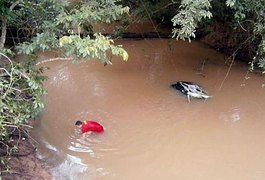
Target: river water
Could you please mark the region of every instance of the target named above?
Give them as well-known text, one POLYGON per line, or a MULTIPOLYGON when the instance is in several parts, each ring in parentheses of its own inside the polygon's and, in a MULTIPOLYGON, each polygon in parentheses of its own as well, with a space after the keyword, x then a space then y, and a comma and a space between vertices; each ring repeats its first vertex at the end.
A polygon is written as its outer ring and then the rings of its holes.
MULTIPOLYGON (((55 179, 71 179, 134 180, 138 179, 151 180, 171 179, 190 180, 265 180, 265 90, 261 87, 264 82, 264 77, 247 73, 247 66, 236 62, 230 69, 223 55, 195 41, 191 43, 172 40, 150 39, 152 40, 124 40, 120 42, 129 53, 129 61, 125 62, 113 56, 113 65, 104 66, 96 61, 89 61, 76 64, 69 62, 51 62, 44 65, 51 67, 45 72, 49 79, 45 85, 49 93, 45 98, 45 109, 39 117, 40 121, 32 134, 39 143, 38 155, 53 167, 52 172, 55 179), (204 87, 213 98, 206 100, 192 100, 189 104, 187 98, 169 87, 171 83, 179 80, 193 81, 204 87), (75 120, 88 120, 90 119, 100 122, 106 129, 103 134, 93 134, 82 140, 79 130, 74 126, 75 120)), ((48 58, 52 54, 46 54, 43 58, 48 58)))

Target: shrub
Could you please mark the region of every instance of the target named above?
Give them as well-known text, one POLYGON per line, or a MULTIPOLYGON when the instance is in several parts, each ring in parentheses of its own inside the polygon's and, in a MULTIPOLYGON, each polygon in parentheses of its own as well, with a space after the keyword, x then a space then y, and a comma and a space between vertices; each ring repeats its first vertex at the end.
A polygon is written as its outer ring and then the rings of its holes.
POLYGON ((33 118, 43 109, 44 105, 42 101, 42 97, 46 92, 43 87, 43 82, 45 78, 42 74, 42 69, 37 67, 30 61, 19 63, 13 61, 8 57, 1 53, 0 54, 1 58, 0 71, 0 143, 1 152, 11 153, 10 152, 13 146, 10 143, 15 132, 17 133, 26 132, 30 126, 28 124, 28 120, 33 118))

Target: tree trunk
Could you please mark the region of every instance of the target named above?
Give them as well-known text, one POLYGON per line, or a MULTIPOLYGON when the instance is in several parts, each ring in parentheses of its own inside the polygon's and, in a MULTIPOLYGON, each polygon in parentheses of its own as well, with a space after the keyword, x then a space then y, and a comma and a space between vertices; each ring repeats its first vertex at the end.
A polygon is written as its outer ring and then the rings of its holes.
MULTIPOLYGON (((6 38, 7 22, 7 18, 4 16, 0 16, 2 22, 1 26, 1 30, 0 45, 0 49, 3 49, 5 44, 6 38)), ((10 7, 9 10, 12 11, 15 7, 16 6, 20 3, 21 0, 19 0, 15 1, 10 7)))
POLYGON ((0 49, 3 49, 5 44, 6 36, 7 21, 5 17, 3 15, 1 18, 2 23, 1 28, 2 32, 1 33, 0 45, 0 49))

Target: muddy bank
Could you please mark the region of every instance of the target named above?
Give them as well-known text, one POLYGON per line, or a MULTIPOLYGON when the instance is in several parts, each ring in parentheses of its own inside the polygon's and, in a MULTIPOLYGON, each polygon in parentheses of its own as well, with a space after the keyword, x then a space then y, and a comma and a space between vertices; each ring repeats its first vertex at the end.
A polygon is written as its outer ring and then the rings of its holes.
MULTIPOLYGON (((50 172, 50 168, 45 161, 42 160, 37 157, 37 150, 38 144, 35 140, 20 132, 19 134, 15 131, 14 133, 13 142, 12 144, 16 146, 17 150, 13 152, 11 156, 7 157, 6 152, 2 147, 1 151, 1 157, 5 157, 9 159, 7 160, 6 164, 6 167, 4 167, 0 166, 0 179, 9 180, 18 180, 22 179, 27 180, 39 180, 43 179, 47 180, 52 179, 52 176, 50 172)), ((29 125, 34 127, 36 122, 37 121, 31 120, 30 119, 29 124, 29 125)))
POLYGON ((36 150, 35 146, 31 140, 27 139, 25 140, 20 140, 18 146, 19 150, 12 156, 11 157, 6 166, 10 167, 10 171, 3 170, 1 167, 1 175, 2 179, 9 180, 18 180, 22 179, 29 180, 37 180, 46 179, 44 180, 52 179, 51 175, 49 171, 49 167, 41 160, 36 157, 36 150))
POLYGON ((250 39, 251 34, 251 30, 245 31, 241 28, 231 28, 234 26, 230 24, 232 23, 224 22, 215 22, 207 26, 207 28, 198 30, 198 37, 199 41, 210 46, 211 47, 228 56, 233 56, 237 59, 244 62, 249 62, 253 60, 253 58, 256 54, 257 49, 260 41, 259 39, 253 39, 255 38, 250 39))

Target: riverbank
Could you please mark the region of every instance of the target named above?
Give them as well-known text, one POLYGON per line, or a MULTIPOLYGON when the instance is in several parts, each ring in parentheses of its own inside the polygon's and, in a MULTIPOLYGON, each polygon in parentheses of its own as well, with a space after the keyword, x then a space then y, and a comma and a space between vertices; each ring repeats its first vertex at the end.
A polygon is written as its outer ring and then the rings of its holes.
MULTIPOLYGON (((48 180, 52 179, 52 176, 50 172, 50 167, 43 161, 37 157, 37 146, 38 146, 37 142, 29 137, 23 137, 22 132, 20 135, 21 137, 14 135, 13 140, 13 144, 15 144, 17 148, 17 151, 16 151, 10 156, 6 162, 6 166, 4 167, 0 167, 0 179, 9 180, 40 180, 45 179, 43 180, 48 180)), ((34 125, 36 121, 35 120, 31 120, 28 122, 30 126, 34 126, 34 125)), ((5 156, 2 153, 1 156, 5 156)), ((16 132, 13 133, 16 134, 16 132)))
POLYGON ((2 179, 9 180, 18 180, 22 179, 29 180, 39 180, 43 179, 47 180, 52 179, 51 173, 49 172, 49 168, 46 163, 36 157, 36 144, 29 139, 24 139, 26 140, 20 140, 18 144, 18 152, 14 153, 10 158, 7 163, 7 167, 9 167, 8 171, 1 169, 1 175, 2 179))

